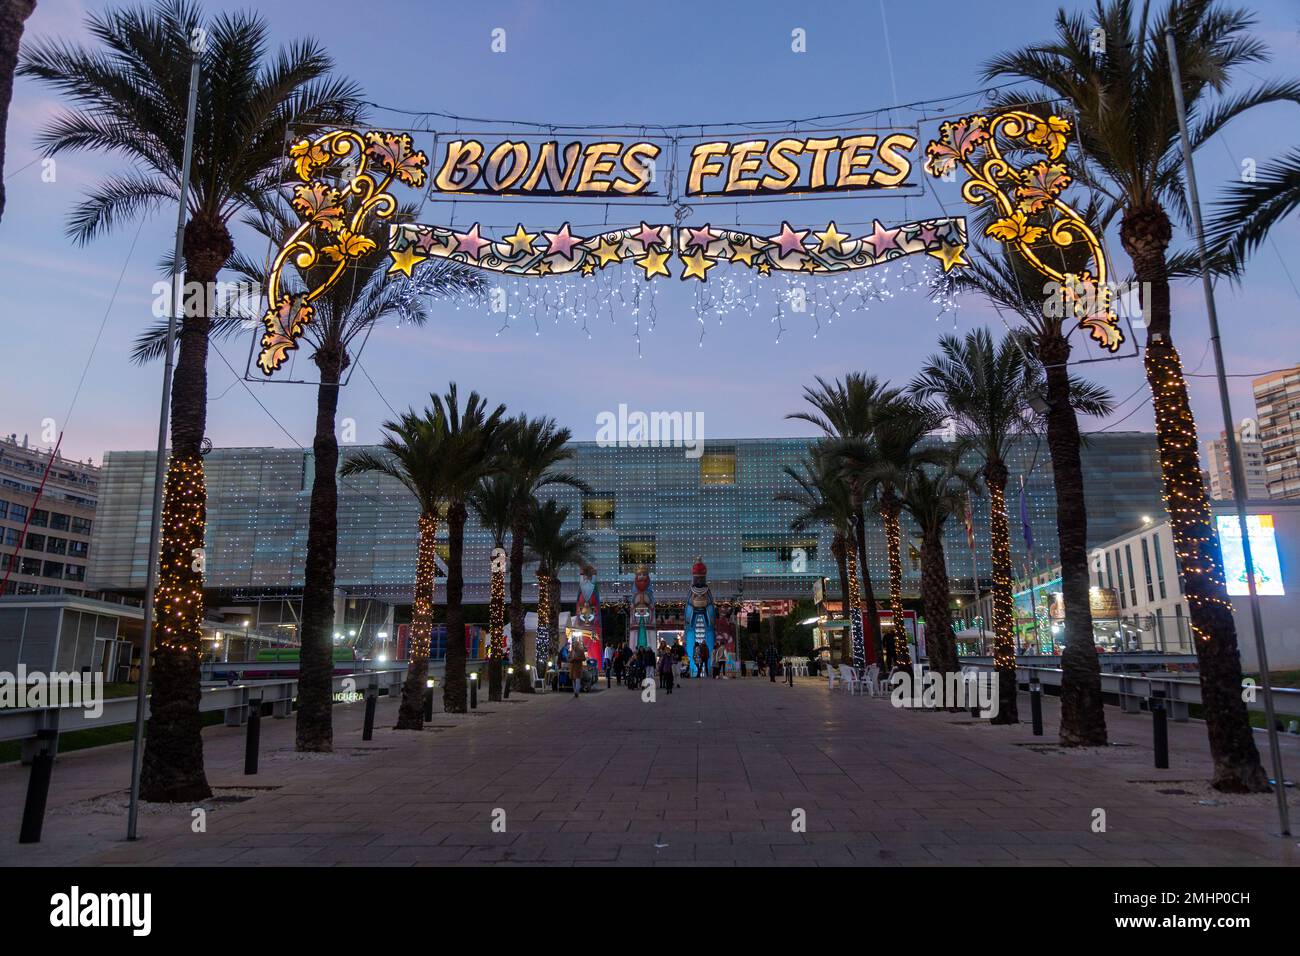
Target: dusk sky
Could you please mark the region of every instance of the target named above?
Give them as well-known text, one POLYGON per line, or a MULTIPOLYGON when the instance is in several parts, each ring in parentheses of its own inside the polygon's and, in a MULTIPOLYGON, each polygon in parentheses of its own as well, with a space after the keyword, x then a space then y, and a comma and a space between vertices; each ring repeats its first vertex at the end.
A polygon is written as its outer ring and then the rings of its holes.
MULTIPOLYGON (((663 1, 650 2, 286 3, 259 3, 279 43, 311 34, 332 49, 339 72, 359 82, 372 102, 402 109, 566 125, 594 123, 669 124, 796 120, 979 91, 979 67, 997 52, 1050 37, 1054 5, 1032 0, 925 4, 886 0, 887 45, 879 1, 806 3, 663 1), (791 30, 806 30, 807 53, 791 52, 791 30), (505 29, 506 52, 491 51, 495 28, 505 29)), ((703 412, 706 438, 808 435, 808 427, 785 419, 812 378, 860 369, 906 384, 941 332, 1002 325, 990 309, 972 297, 936 320, 936 305, 912 291, 814 331, 808 316, 786 315, 779 344, 768 312, 706 323, 703 347, 691 290, 676 279, 660 281, 657 329, 643 335, 639 360, 628 311, 590 323, 591 339, 573 323, 544 324, 538 335, 525 319, 498 335, 500 316, 437 304, 429 326, 376 329, 360 361, 392 406, 419 405, 453 380, 517 411, 554 416, 581 440, 595 439, 598 414, 626 403, 631 409, 703 412)), ((171 247, 176 210, 163 208, 145 223, 132 253, 134 222, 80 249, 64 235, 68 212, 90 183, 125 166, 121 158, 81 153, 59 157, 55 182, 44 182, 34 143, 39 128, 61 105, 52 90, 19 79, 10 115, 6 167, 8 206, 0 231, 0 278, 7 304, 0 430, 40 441, 43 418, 65 429, 64 454, 99 461, 106 450, 151 448, 155 442, 161 367, 130 364, 132 339, 149 323, 159 260, 171 247), (64 419, 102 322, 103 332, 71 416, 64 419)), ((1218 300, 1228 372, 1255 375, 1300 361, 1299 223, 1293 215, 1256 254, 1241 286, 1219 285, 1218 300)), ((209 366, 209 436, 217 447, 311 444, 315 388, 280 383, 249 383, 293 440, 259 407, 241 383, 253 336, 251 332, 216 343, 238 375, 213 351, 209 366)), ((942 214, 929 196, 696 208, 688 222, 772 224, 787 218, 796 228, 877 219, 888 224, 942 214)), ((1277 105, 1237 121, 1197 156, 1202 198, 1209 206, 1248 157, 1262 164, 1295 146, 1300 107, 1277 105)), ((1222 426, 1200 285, 1182 282, 1174 290, 1174 334, 1189 372, 1201 439, 1215 436, 1222 426)), ((604 207, 533 203, 522 211, 429 202, 420 221, 465 228, 477 219, 494 226, 522 215, 532 231, 605 219, 604 207)), ((1250 3, 1274 59, 1250 70, 1256 78, 1300 75, 1300 13, 1293 0, 1250 3)), ((1126 343, 1122 359, 1079 367, 1124 401, 1110 421, 1123 430, 1153 428, 1141 363, 1126 343)), ((376 441, 390 409, 364 375, 354 375, 341 397, 339 417, 356 419, 358 442, 376 441)), ((83 16, 101 3, 41 0, 25 31, 28 37, 84 39, 83 16)), ((1232 380, 1235 416, 1254 415, 1248 376, 1232 380)), ((610 228, 636 225, 640 210, 608 209, 610 228)), ((1107 240, 1117 274, 1127 276, 1127 259, 1113 233, 1107 240)), ((948 210, 961 215, 956 184, 936 184, 948 210)), ((374 110, 374 127, 401 125, 399 114, 374 110)), ((241 232, 236 239, 260 257, 266 244, 241 232)), ((1104 355, 1076 337, 1075 359, 1104 355)), ((244 8, 247 3, 206 0, 208 11, 244 8)), ((1242 72, 1238 89, 1256 81, 1242 72)))

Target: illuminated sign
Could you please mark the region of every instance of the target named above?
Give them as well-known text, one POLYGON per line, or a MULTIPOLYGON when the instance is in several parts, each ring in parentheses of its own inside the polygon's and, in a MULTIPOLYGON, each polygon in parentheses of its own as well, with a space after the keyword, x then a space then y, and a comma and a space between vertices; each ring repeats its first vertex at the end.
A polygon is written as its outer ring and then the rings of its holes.
MULTIPOLYGON (((683 220, 693 204, 731 206, 741 199, 787 199, 815 193, 898 191, 911 184, 918 132, 895 129, 768 133, 736 140, 687 136, 683 126, 672 135, 565 139, 560 130, 529 134, 434 134, 427 153, 407 131, 320 130, 289 145, 287 159, 297 180, 290 203, 302 222, 283 239, 270 266, 257 365, 268 377, 282 366, 316 316, 316 301, 384 240, 374 227, 387 221, 388 274, 412 279, 416 269, 444 259, 490 272, 521 277, 594 276, 618 265, 639 279, 669 278, 704 283, 718 265, 744 267, 761 279, 772 275, 830 277, 911 257, 939 262, 944 273, 968 265, 966 219, 945 214, 891 225, 876 218, 854 234, 830 220, 823 225, 782 221, 777 231, 683 220), (399 201, 388 191, 397 184, 469 203, 554 197, 560 201, 641 199, 646 211, 674 206, 672 217, 650 215, 593 229, 570 224, 518 225, 507 235, 475 220, 470 226, 398 221, 399 201)), ((973 115, 943 123, 925 150, 924 173, 947 180, 961 179, 965 203, 995 207, 983 234, 1017 250, 1031 267, 1065 291, 1075 318, 1102 347, 1115 352, 1124 338, 1110 304, 1107 265, 1100 238, 1062 195, 1074 178, 1063 158, 1072 124, 1062 117, 1009 109, 993 116, 973 115), (1087 250, 1088 267, 1074 274, 1058 271, 1051 251, 1073 245, 1087 250)))
POLYGON ((918 140, 912 132, 882 130, 822 132, 815 136, 787 136, 740 140, 710 139, 691 144, 665 139, 579 141, 541 140, 525 136, 499 140, 457 137, 436 144, 430 189, 440 193, 597 198, 637 196, 735 197, 862 190, 896 189, 908 185, 918 140))
MULTIPOLYGON (((1275 531, 1274 515, 1269 514, 1252 514, 1247 516, 1247 531, 1255 573, 1256 593, 1266 596, 1281 596, 1285 594, 1275 531)), ((1236 515, 1217 515, 1216 519, 1222 550, 1227 591, 1230 596, 1242 596, 1250 594, 1239 523, 1236 515)))

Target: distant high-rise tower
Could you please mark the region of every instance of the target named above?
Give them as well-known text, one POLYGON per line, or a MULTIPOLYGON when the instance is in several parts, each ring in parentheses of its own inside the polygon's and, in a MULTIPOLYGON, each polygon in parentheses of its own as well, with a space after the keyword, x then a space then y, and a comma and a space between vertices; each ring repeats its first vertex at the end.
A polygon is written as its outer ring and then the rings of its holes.
POLYGON ((1275 498, 1300 498, 1300 365, 1254 379, 1253 384, 1258 424, 1258 438, 1261 442, 1269 497, 1275 498))
MULTIPOLYGON (((1235 430, 1236 438, 1246 480, 1246 496, 1249 501, 1270 498, 1266 474, 1263 447, 1258 437, 1254 423, 1244 423, 1235 430)), ((1234 493, 1227 449, 1226 432, 1221 432, 1219 437, 1206 444, 1206 463, 1210 495, 1213 500, 1233 500, 1234 493)))

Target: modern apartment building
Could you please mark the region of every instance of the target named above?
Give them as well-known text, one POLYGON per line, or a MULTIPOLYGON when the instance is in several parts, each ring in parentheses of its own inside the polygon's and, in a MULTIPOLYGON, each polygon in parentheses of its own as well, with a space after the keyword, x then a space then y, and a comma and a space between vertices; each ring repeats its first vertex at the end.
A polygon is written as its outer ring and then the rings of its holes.
POLYGON ((1300 365, 1254 379, 1253 386, 1258 424, 1258 436, 1261 442, 1269 496, 1273 498, 1300 498, 1300 365))
POLYGON ((11 434, 0 441, 0 577, 9 572, 3 593, 20 595, 61 594, 83 595, 87 590, 85 582, 98 494, 100 469, 92 464, 77 462, 56 456, 51 464, 52 450, 33 447, 27 441, 11 434), (48 465, 49 471, 43 490, 40 485, 48 465))
MULTIPOLYGON (((1248 500, 1269 499, 1269 494, 1263 447, 1257 433, 1257 428, 1253 423, 1249 426, 1240 426, 1234 431, 1246 483, 1246 496, 1248 500)), ((1205 449, 1210 495, 1213 500, 1234 500, 1234 491, 1228 454, 1226 432, 1221 432, 1219 437, 1207 443, 1205 449)))

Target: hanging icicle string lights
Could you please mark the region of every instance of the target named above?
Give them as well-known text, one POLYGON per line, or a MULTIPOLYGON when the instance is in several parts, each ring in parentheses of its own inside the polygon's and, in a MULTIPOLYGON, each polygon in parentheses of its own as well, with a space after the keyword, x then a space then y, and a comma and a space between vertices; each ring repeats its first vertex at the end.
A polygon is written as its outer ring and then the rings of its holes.
MULTIPOLYGON (((762 278, 749 271, 712 276, 709 283, 693 285, 693 309, 699 326, 698 347, 703 348, 710 321, 721 327, 731 316, 746 320, 765 315, 774 329, 774 341, 779 343, 791 319, 808 320, 808 334, 814 338, 837 319, 865 313, 906 293, 924 296, 936 305, 938 316, 957 312, 959 302, 950 285, 938 281, 940 266, 908 266, 902 269, 889 266, 863 273, 848 273, 809 280, 801 276, 783 275, 762 278)), ((492 316, 497 337, 523 321, 539 337, 545 324, 557 327, 566 322, 589 339, 596 337, 595 321, 607 321, 612 330, 627 322, 639 358, 642 354, 643 335, 655 331, 659 310, 659 284, 643 282, 638 272, 624 266, 603 271, 595 282, 577 275, 555 276, 542 285, 524 276, 497 275, 486 289, 462 300, 446 301, 453 311, 492 316)), ((403 304, 433 293, 429 282, 417 268, 398 296, 403 304)))

